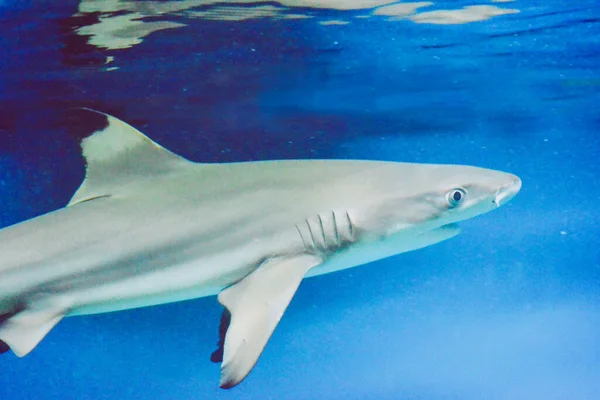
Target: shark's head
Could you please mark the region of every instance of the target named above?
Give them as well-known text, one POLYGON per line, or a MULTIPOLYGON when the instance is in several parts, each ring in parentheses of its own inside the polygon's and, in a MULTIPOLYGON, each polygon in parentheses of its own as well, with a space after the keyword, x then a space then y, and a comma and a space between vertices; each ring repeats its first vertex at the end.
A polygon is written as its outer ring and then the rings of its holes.
POLYGON ((358 218, 357 225, 367 236, 375 236, 383 239, 401 232, 413 235, 421 235, 451 228, 457 233, 456 223, 493 210, 505 204, 517 194, 521 187, 521 181, 517 176, 504 172, 468 166, 450 165, 400 164, 396 166, 389 166, 369 183, 379 195, 372 198, 374 201, 367 205, 359 214, 366 218, 358 218))
POLYGON ((344 214, 344 209, 340 210, 336 233, 348 231, 345 223, 349 224, 354 243, 343 251, 334 254, 325 264, 309 272, 308 276, 322 274, 363 264, 401 253, 425 247, 453 237, 461 231, 456 223, 493 210, 505 204, 517 194, 521 187, 521 179, 509 173, 467 166, 393 163, 364 164, 361 172, 337 186, 336 191, 343 199, 350 199, 351 208, 344 214))

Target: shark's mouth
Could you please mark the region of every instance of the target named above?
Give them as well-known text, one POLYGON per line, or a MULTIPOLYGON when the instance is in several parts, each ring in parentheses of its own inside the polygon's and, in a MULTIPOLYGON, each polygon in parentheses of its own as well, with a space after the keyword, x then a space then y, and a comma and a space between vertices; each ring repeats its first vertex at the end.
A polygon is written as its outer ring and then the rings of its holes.
POLYGON ((456 229, 460 230, 458 223, 452 223, 444 225, 443 225, 437 229, 445 230, 449 230, 448 229, 452 230, 456 230, 456 229))
POLYGON ((445 240, 455 236, 460 233, 461 227, 456 223, 451 223, 449 224, 443 225, 437 228, 427 232, 423 233, 424 236, 430 237, 433 243, 445 240))

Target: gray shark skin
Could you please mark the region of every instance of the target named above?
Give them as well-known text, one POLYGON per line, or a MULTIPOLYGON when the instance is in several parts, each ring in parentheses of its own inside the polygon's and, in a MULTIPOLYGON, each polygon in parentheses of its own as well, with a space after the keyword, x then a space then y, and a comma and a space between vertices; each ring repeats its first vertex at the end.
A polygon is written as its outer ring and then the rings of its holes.
POLYGON ((212 356, 214 361, 222 361, 220 386, 228 389, 240 383, 253 368, 303 278, 332 272, 438 243, 459 234, 457 223, 500 207, 518 193, 522 182, 512 174, 469 166, 417 164, 370 161, 325 160, 298 160, 211 164, 193 163, 169 152, 124 122, 94 110, 79 110, 89 115, 89 120, 100 121, 81 142, 82 154, 86 161, 86 178, 66 207, 0 230, 0 351, 12 350, 18 357, 26 356, 63 317, 108 312, 215 295, 226 310, 221 326, 222 348, 212 356))

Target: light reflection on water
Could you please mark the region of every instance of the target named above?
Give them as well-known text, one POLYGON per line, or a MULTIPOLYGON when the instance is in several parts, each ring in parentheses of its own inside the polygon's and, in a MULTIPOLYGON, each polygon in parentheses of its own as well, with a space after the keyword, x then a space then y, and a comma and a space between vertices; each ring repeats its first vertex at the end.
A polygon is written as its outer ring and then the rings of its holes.
POLYGON ((237 21, 259 19, 291 19, 314 18, 322 25, 342 25, 351 23, 352 18, 383 17, 388 21, 410 20, 417 23, 442 24, 461 24, 485 20, 502 15, 518 13, 518 9, 486 4, 471 5, 456 9, 438 9, 433 2, 419 2, 397 3, 393 0, 363 0, 359 1, 345 0, 284 0, 265 5, 251 0, 185 0, 169 2, 145 1, 136 2, 119 0, 105 1, 84 0, 80 3, 76 17, 94 13, 98 22, 77 28, 76 32, 83 36, 89 36, 89 43, 101 49, 123 49, 139 44, 143 38, 156 31, 185 27, 190 19, 237 21), (365 12, 359 14, 351 15, 346 19, 331 19, 324 15, 327 10, 360 10, 365 12))

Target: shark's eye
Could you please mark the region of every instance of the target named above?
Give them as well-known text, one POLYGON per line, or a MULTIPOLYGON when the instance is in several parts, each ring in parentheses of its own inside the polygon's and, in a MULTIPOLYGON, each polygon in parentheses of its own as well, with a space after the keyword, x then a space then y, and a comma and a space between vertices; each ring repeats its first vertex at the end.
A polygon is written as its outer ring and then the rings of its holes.
POLYGON ((446 197, 447 201, 450 206, 451 207, 455 207, 461 204, 464 200, 466 196, 466 194, 465 190, 458 188, 456 188, 447 193, 446 197))

